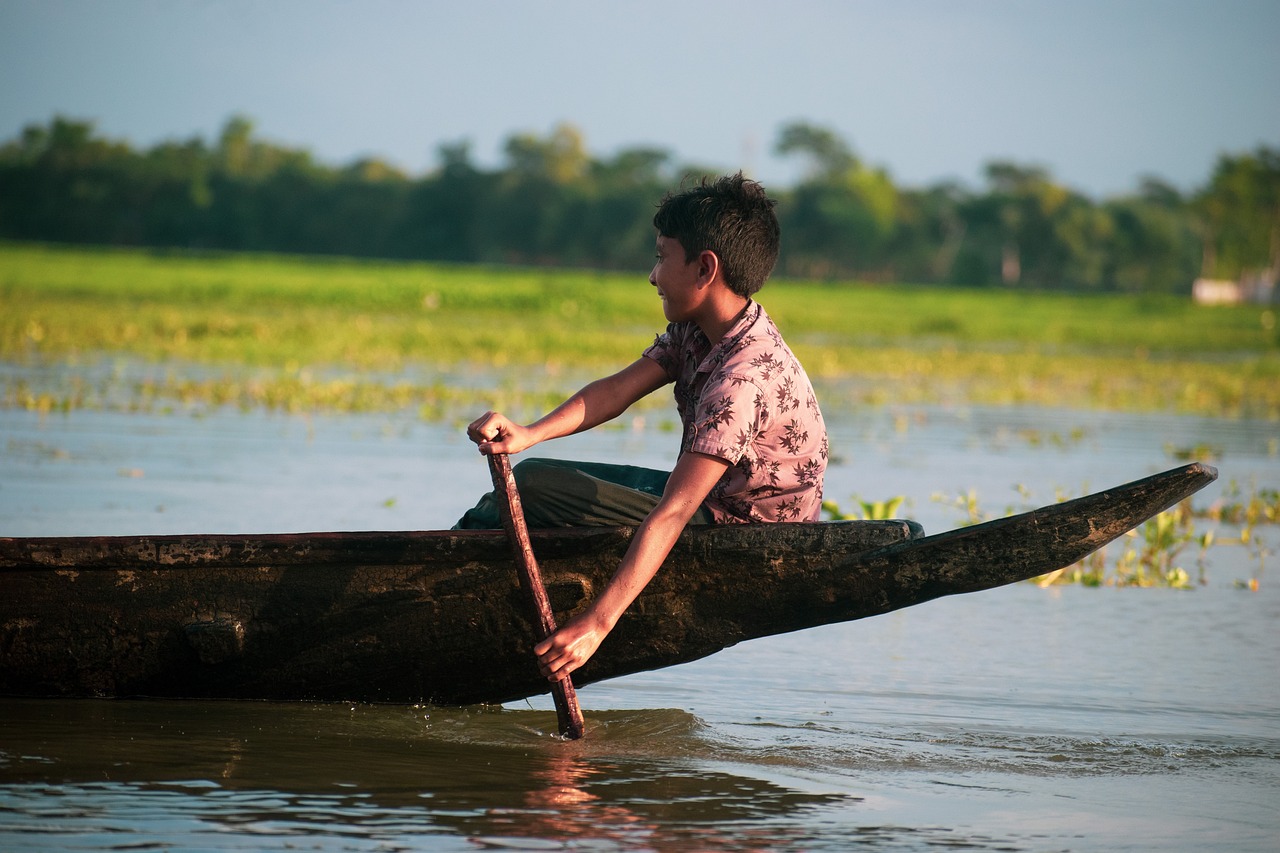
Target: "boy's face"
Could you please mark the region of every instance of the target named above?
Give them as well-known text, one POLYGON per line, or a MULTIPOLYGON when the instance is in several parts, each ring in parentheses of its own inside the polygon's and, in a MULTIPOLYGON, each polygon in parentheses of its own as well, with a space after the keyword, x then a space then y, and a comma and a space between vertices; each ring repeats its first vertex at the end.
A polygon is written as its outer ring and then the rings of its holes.
POLYGON ((656 245, 656 262, 649 277, 650 283, 654 285, 662 301, 664 314, 669 322, 679 322, 692 319, 694 311, 698 305, 701 292, 697 285, 700 262, 696 257, 692 262, 686 261, 685 249, 677 239, 658 234, 656 245))

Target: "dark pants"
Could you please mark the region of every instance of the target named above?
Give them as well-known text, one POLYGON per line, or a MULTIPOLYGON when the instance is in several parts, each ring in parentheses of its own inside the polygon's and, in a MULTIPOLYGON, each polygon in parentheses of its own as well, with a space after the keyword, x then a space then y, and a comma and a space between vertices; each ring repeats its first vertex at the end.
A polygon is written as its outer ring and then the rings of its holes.
MULTIPOLYGON (((527 525, 531 528, 578 526, 640 525, 659 501, 670 473, 634 466, 528 458, 515 465, 513 471, 527 525)), ((493 529, 502 527, 498 499, 491 491, 461 518, 453 529, 493 529)), ((712 524, 713 518, 704 505, 696 511, 689 524, 712 524)))

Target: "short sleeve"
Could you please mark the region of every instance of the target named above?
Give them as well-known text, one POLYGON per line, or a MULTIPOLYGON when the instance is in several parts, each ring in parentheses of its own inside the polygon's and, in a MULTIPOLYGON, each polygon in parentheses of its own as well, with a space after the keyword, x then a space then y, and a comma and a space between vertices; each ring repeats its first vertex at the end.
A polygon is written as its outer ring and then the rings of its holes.
POLYGON ((655 361, 664 371, 672 382, 678 378, 681 365, 679 330, 675 324, 669 324, 666 331, 656 336, 654 342, 642 352, 642 356, 655 361))

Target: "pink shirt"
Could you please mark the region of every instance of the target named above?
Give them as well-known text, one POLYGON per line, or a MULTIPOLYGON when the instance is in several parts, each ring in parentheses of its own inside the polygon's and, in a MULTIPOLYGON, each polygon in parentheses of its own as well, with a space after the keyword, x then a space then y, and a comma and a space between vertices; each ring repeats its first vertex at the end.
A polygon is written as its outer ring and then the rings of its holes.
POLYGON ((731 465, 704 502, 718 523, 818 521, 829 448, 827 434, 811 382, 762 307, 751 300, 741 318, 714 348, 693 322, 672 323, 643 354, 660 365, 675 384, 674 395, 683 426, 681 453, 692 451, 723 459, 731 465))

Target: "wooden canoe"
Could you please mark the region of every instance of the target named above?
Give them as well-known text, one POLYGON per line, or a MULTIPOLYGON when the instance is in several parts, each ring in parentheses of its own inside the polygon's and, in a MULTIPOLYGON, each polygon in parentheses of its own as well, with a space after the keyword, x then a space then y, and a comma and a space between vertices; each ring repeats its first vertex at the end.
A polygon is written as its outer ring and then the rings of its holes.
MULTIPOLYGON (((501 530, 0 539, 0 695, 79 697, 137 696, 448 704, 502 703, 548 691, 532 659, 533 631, 520 592, 511 549, 501 530)), ((1082 498, 925 538, 914 521, 876 521, 705 527, 686 530, 659 573, 575 680, 577 685, 699 659, 744 640, 871 616, 945 596, 992 588, 1067 567, 1216 479, 1214 467, 1191 464, 1082 498)), ((633 532, 629 527, 533 531, 533 542, 556 617, 562 623, 608 581, 633 532)))

